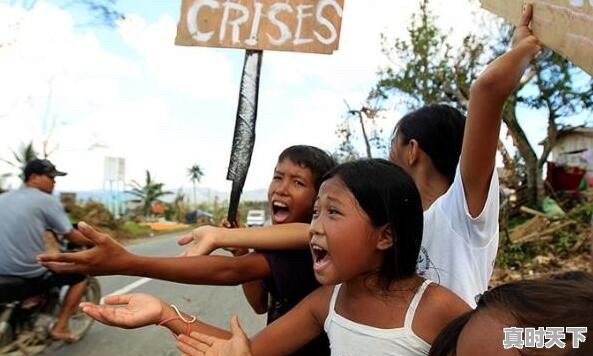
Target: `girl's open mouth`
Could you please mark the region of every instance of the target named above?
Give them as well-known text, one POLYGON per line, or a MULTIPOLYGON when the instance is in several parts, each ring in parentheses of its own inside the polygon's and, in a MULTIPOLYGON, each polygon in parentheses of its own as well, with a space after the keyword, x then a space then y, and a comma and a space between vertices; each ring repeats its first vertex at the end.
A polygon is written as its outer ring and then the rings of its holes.
POLYGON ((314 265, 313 266, 314 270, 320 270, 324 268, 329 262, 330 260, 329 255, 327 250, 319 246, 320 245, 311 244, 311 248, 314 265))

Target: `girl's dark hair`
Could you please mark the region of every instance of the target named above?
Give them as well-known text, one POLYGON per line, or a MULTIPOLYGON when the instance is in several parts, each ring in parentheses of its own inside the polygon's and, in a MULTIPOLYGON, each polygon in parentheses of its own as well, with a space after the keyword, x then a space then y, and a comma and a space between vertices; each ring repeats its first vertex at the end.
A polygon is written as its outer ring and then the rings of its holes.
POLYGON ((476 311, 472 310, 461 315, 449 323, 439 334, 433 342, 430 350, 428 356, 450 356, 455 355, 457 341, 463 328, 471 318, 476 311))
POLYGON ((465 118, 461 112, 450 106, 442 104, 434 104, 423 107, 404 116, 397 124, 394 131, 395 134, 394 139, 400 136, 406 145, 412 139, 416 140, 424 152, 430 157, 435 168, 449 180, 449 182, 453 182, 461 151, 463 140, 465 118))
POLYGON ((393 244, 389 249, 385 250, 383 263, 378 272, 379 281, 382 288, 388 290, 392 281, 412 276, 416 271, 416 266, 422 238, 423 226, 423 212, 419 193, 413 180, 403 169, 388 161, 381 159, 366 159, 341 164, 329 172, 323 179, 324 181, 333 177, 337 177, 346 185, 375 227, 387 226, 391 231, 393 238, 393 244))
POLYGON ((295 145, 289 147, 282 151, 278 158, 278 164, 286 159, 287 159, 296 164, 309 169, 313 176, 316 191, 318 191, 320 184, 321 186, 322 177, 329 171, 337 165, 336 160, 326 152, 314 146, 302 145, 295 145))
MULTIPOLYGON (((589 334, 593 327, 593 279, 587 277, 579 278, 536 280, 524 280, 501 285, 483 294, 478 301, 477 306, 472 315, 487 309, 503 313, 509 313, 516 321, 515 327, 587 327, 587 340, 579 345, 578 349, 571 350, 567 355, 593 355, 593 342, 589 334)), ((448 335, 449 340, 445 340, 439 335, 431 347, 436 351, 428 354, 434 356, 444 356, 450 354, 438 350, 450 350, 447 345, 456 345, 460 332, 464 325, 455 325, 455 320, 440 333, 448 335)), ((572 346, 571 334, 566 333, 565 341, 568 348, 572 346)), ((465 323, 472 317, 466 318, 465 323)))
POLYGON ((593 274, 584 272, 582 271, 568 271, 566 272, 559 273, 551 276, 551 279, 560 280, 569 280, 582 282, 586 283, 590 283, 593 287, 593 274))

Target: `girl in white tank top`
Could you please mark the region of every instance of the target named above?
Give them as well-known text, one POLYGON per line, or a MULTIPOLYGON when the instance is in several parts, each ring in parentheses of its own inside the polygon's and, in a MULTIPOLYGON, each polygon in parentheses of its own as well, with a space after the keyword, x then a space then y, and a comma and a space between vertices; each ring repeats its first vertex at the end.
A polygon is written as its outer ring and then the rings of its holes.
POLYGON ((431 345, 414 333, 412 326, 413 319, 421 298, 431 281, 425 280, 419 287, 410 303, 406 312, 403 327, 387 329, 378 328, 352 321, 338 314, 335 310, 335 304, 341 285, 334 286, 327 318, 324 325, 324 329, 331 341, 331 347, 332 355, 396 355, 403 356, 428 354, 431 345))

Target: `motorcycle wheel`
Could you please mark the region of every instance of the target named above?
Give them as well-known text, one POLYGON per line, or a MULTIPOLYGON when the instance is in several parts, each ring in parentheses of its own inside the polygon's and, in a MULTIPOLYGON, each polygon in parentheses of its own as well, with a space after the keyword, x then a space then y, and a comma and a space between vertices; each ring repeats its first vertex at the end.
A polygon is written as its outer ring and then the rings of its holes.
POLYGON ((8 322, 2 322, 5 323, 2 328, 3 332, 0 332, 0 354, 1 354, 5 353, 4 348, 11 343, 14 337, 12 327, 8 322))
MULTIPOLYGON (((78 340, 82 339, 91 327, 94 320, 85 314, 82 310, 78 309, 71 317, 69 323, 69 328, 71 332, 77 336, 78 340)), ((82 298, 81 302, 91 302, 97 304, 100 302, 101 296, 101 289, 99 283, 97 279, 93 277, 89 277, 87 280, 87 286, 84 294, 82 298)))

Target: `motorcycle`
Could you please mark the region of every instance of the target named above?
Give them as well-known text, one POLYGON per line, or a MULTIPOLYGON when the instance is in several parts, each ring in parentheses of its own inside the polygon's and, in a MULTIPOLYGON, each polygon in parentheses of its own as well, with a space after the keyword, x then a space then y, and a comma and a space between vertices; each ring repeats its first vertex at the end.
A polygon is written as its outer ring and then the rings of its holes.
MULTIPOLYGON (((50 288, 49 290, 38 290, 24 279, 17 277, 0 276, 0 355, 34 355, 42 352, 53 342, 49 333, 55 322, 61 309, 67 286, 50 288)), ((69 323, 69 330, 80 340, 89 330, 94 320, 78 309, 71 317, 69 323)), ((101 291, 99 283, 95 277, 86 276, 87 285, 82 300, 99 304, 101 297, 101 291)), ((62 252, 71 252, 80 250, 80 247, 73 245, 64 239, 58 240, 54 234, 62 252)))

